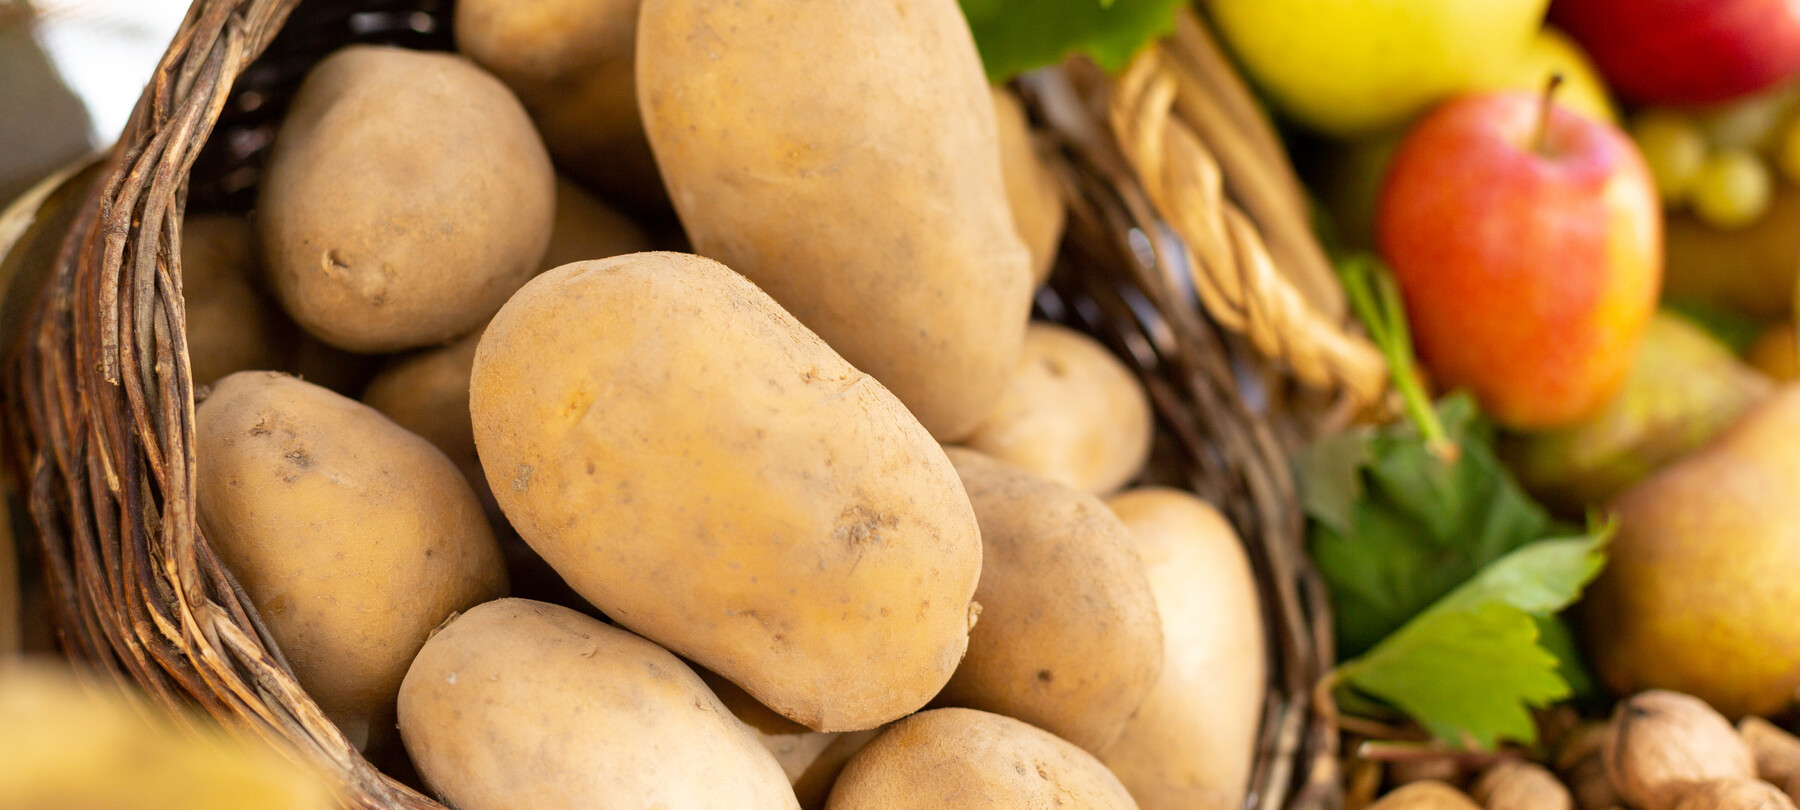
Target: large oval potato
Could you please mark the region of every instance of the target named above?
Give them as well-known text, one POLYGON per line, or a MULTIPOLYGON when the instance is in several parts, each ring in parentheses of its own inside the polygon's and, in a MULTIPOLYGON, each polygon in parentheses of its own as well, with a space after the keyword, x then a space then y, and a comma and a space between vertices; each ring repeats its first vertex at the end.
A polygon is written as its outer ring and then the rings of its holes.
POLYGON ((559 166, 613 199, 646 213, 667 213, 668 203, 641 121, 635 83, 635 48, 639 0, 462 0, 456 4, 454 26, 458 49, 486 68, 517 93, 542 134, 548 150, 559 166))
POLYGON ((966 488, 980 526, 984 558, 975 599, 981 606, 980 620, 970 634, 969 652, 934 705, 967 707, 1004 714, 1038 726, 1093 753, 1117 739, 1154 684, 1163 656, 1163 641, 1155 602, 1126 527, 1096 498, 967 449, 950 447, 947 452, 966 488))
POLYGON ((967 24, 955 0, 910 0, 904 3, 778 3, 645 0, 640 13, 637 79, 645 126, 673 202, 697 252, 719 260, 751 279, 852 363, 886 385, 939 440, 959 440, 985 415, 1009 378, 1023 337, 1032 292, 1028 254, 1015 230, 1000 169, 995 107, 967 24))
POLYGON ((361 352, 385 352, 440 343, 474 330, 532 275, 547 246, 553 219, 554 179, 548 155, 523 108, 506 87, 463 57, 355 44, 320 61, 302 83, 274 142, 260 189, 257 220, 266 269, 284 309, 307 331, 338 348, 361 352))
POLYGON ((1059 180, 1042 153, 1032 133, 1022 102, 1005 86, 993 86, 992 91, 996 111, 1003 177, 1016 229, 1029 252, 1034 283, 1041 284, 1048 278, 1056 260, 1066 219, 1066 209, 1062 199, 1059 180))
POLYGON ((196 410, 199 520, 205 536, 239 580, 307 692, 354 742, 391 730, 395 696, 409 661, 435 626, 453 612, 504 594, 507 585, 499 549, 475 495, 454 465, 429 442, 402 429, 367 406, 307 383, 273 372, 241 372, 222 379, 196 410))
POLYGON ((1122 492, 1106 503, 1129 529, 1155 595, 1163 631, 1165 660, 1151 693, 1128 723, 1122 736, 1099 755, 1145 810, 1239 810, 1243 805, 1265 700, 1265 644, 1259 596, 1253 572, 1234 529, 1214 507, 1190 493, 1172 489, 1150 488, 1122 492))
POLYGON ((686 665, 656 644, 566 608, 522 599, 504 599, 480 605, 453 619, 427 642, 407 672, 399 697, 399 727, 407 750, 427 784, 452 806, 464 810, 593 810, 653 808, 687 810, 798 808, 781 767, 686 665))
POLYGON ((1055 324, 1033 323, 1027 333, 1024 348, 1011 381, 993 410, 961 444, 1041 476, 1098 496, 1113 492, 1134 478, 1149 457, 1153 436, 1153 418, 1148 397, 1136 377, 1111 352, 1090 337, 1055 324))
POLYGON ((647 253, 561 267, 527 283, 490 323, 477 350, 470 396, 475 435, 484 468, 500 505, 521 536, 577 590, 615 621, 728 678, 783 715, 820 731, 868 729, 918 709, 943 685, 964 653, 982 550, 975 518, 952 467, 926 431, 883 386, 848 363, 744 278, 713 261, 683 254, 647 253))
POLYGON ((1020 808, 1069 808, 1083 810, 1136 810, 1135 804, 1117 778, 1087 752, 1047 732, 1011 718, 969 709, 949 708, 922 712, 895 723, 854 756, 840 775, 827 804, 828 810, 1016 810, 1020 808))
POLYGON ((252 224, 241 216, 211 215, 186 218, 182 227, 181 257, 187 343, 192 383, 205 386, 236 371, 277 369, 297 331, 270 299, 252 285, 258 271, 252 224))

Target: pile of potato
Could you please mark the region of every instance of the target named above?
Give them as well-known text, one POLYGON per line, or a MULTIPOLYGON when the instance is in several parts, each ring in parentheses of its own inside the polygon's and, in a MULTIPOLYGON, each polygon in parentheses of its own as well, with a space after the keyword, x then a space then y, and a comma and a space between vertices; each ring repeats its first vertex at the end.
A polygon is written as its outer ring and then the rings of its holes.
POLYGON ((1172 488, 1121 489, 1144 477, 1154 420, 1136 376, 1090 337, 1028 319, 1032 295, 1056 257, 1064 208, 1016 98, 989 85, 955 0, 781 6, 735 0, 462 0, 454 19, 461 55, 351 45, 321 61, 304 81, 274 142, 253 213, 188 219, 182 250, 197 411, 200 527, 254 602, 301 683, 347 736, 380 762, 408 756, 429 790, 456 808, 1241 807, 1264 701, 1265 639, 1252 570, 1229 524, 1208 504, 1172 488))

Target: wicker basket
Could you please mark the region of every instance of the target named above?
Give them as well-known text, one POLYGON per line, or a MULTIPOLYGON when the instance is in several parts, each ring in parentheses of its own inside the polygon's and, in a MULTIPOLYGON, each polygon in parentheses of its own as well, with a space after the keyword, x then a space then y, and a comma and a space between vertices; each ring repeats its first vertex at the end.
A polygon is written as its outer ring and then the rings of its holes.
MULTIPOLYGON (((245 595, 198 531, 194 487, 194 396, 185 343, 178 242, 185 210, 249 209, 263 152, 290 96, 311 64, 353 40, 438 50, 450 47, 450 0, 197 0, 115 149, 83 185, 53 257, 20 273, 1 323, 16 337, 4 380, 12 461, 36 534, 34 547, 58 640, 68 655, 96 665, 172 704, 195 704, 235 728, 284 743, 335 776, 347 808, 441 807, 365 761, 302 691, 245 595)), ((1139 371, 1159 415, 1158 468, 1223 508, 1244 538, 1263 594, 1270 637, 1270 683, 1249 807, 1326 809, 1339 804, 1336 730, 1314 689, 1333 659, 1327 598, 1302 549, 1303 522, 1286 458, 1300 440, 1382 397, 1385 369, 1373 348, 1343 326, 1342 293, 1305 225, 1301 191, 1271 130, 1197 18, 1184 15, 1176 35, 1150 49, 1117 80, 1076 65, 1030 76, 1020 83, 1045 134, 1059 147, 1071 217, 1059 267, 1038 300, 1038 313, 1094 334, 1139 371)))

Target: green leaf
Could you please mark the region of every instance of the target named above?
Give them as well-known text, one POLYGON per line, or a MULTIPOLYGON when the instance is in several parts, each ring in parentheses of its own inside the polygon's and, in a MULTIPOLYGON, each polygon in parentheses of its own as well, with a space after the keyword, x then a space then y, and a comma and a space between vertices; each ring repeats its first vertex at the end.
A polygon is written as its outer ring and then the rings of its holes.
POLYGON ((1459 449, 1455 462, 1445 462, 1411 422, 1394 423, 1378 431, 1341 434, 1312 447, 1298 465, 1303 507, 1312 522, 1309 548, 1332 593, 1340 649, 1345 656, 1358 655, 1495 560, 1527 543, 1544 538, 1553 528, 1548 513, 1526 495, 1495 456, 1491 435, 1470 398, 1456 394, 1437 403, 1435 411, 1446 435, 1459 449))
POLYGON ((1540 645, 1539 621, 1572 603, 1604 564, 1602 549, 1610 534, 1604 529, 1590 536, 1540 541, 1519 549, 1487 567, 1359 657, 1341 664, 1337 672, 1339 685, 1397 706, 1444 742, 1492 748, 1502 739, 1531 743, 1536 739, 1530 710, 1569 697, 1573 692, 1561 673, 1562 659, 1540 645))
POLYGON ((1182 0, 961 0, 962 8, 970 24, 991 82, 1002 82, 1021 72, 1059 62, 1072 53, 1084 53, 1110 72, 1122 69, 1145 43, 1170 32, 1182 0))
POLYGON ((1592 675, 1583 662, 1573 633, 1564 619, 1560 616, 1536 617, 1539 631, 1539 646, 1558 658, 1558 676, 1568 684, 1573 697, 1580 699, 1592 698, 1597 695, 1598 689, 1592 675))

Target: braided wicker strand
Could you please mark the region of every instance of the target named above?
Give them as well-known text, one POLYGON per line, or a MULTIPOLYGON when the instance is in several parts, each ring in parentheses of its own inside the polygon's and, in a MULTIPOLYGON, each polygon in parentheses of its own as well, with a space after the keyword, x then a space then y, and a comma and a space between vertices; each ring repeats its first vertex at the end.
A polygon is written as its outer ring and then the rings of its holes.
MULTIPOLYGON (((1125 155, 1159 214, 1180 237, 1194 287, 1210 315, 1228 328, 1245 335, 1266 355, 1284 360, 1302 381, 1318 387, 1342 386, 1358 403, 1378 403, 1386 389, 1388 369, 1378 350, 1365 339, 1346 330, 1340 320, 1322 312, 1308 300, 1289 273, 1272 258, 1262 230, 1226 194, 1227 177, 1217 158, 1178 110, 1178 97, 1203 95, 1195 82, 1182 82, 1176 62, 1157 44, 1141 53, 1114 85, 1108 117, 1125 155)), ((1268 195, 1284 194, 1278 187, 1267 190, 1268 195)), ((1202 106, 1205 101, 1191 101, 1187 106, 1202 106)))

